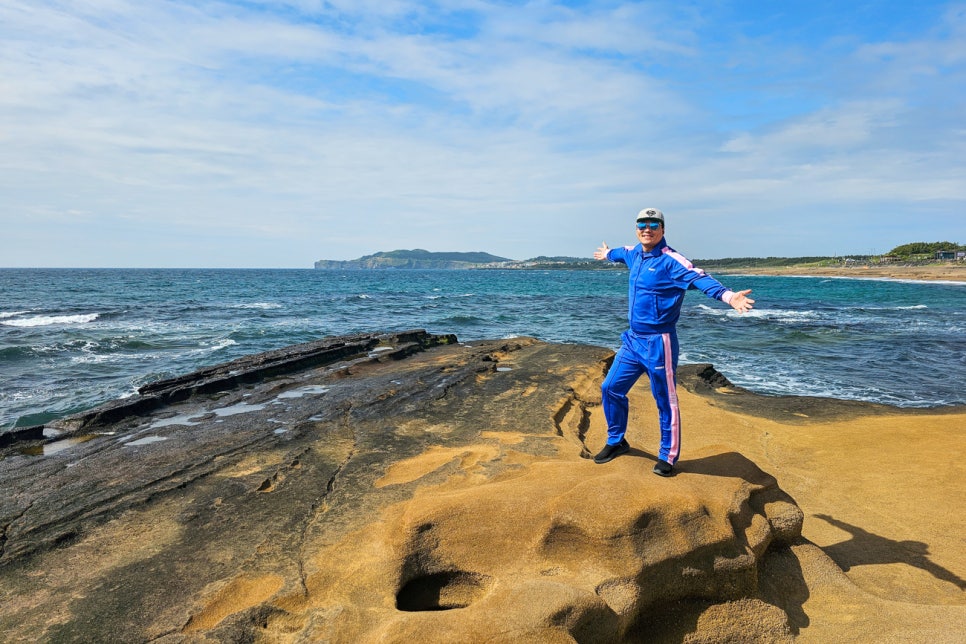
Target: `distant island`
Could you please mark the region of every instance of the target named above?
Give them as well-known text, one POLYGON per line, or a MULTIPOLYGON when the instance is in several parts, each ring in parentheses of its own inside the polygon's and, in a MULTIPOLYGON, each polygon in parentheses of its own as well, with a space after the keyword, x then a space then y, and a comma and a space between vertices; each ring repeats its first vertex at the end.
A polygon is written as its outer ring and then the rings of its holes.
MULTIPOLYGON (((784 273, 791 269, 815 270, 859 267, 918 267, 940 264, 966 266, 966 247, 950 242, 917 242, 896 247, 884 255, 819 256, 799 257, 753 257, 692 260, 695 265, 707 270, 727 272, 743 271, 784 273)), ((592 259, 588 257, 540 256, 524 260, 516 260, 481 252, 433 252, 422 249, 379 252, 351 260, 320 260, 313 263, 316 270, 435 269, 531 269, 602 270, 619 269, 622 265, 592 259)))
POLYGON ((597 262, 591 258, 563 257, 538 257, 527 260, 516 260, 497 256, 484 252, 433 252, 420 249, 379 252, 352 260, 319 260, 314 263, 315 269, 324 270, 406 269, 459 269, 582 268, 605 268, 607 263, 597 262))

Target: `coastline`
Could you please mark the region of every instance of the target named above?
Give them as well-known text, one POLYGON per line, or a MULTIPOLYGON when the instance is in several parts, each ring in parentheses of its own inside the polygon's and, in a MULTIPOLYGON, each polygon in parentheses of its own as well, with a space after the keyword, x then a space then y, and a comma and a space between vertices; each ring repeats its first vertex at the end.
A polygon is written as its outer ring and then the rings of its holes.
POLYGON ((946 281, 966 284, 966 264, 925 265, 921 266, 899 265, 864 265, 834 267, 824 266, 809 266, 805 265, 782 267, 751 267, 720 269, 709 269, 710 272, 726 275, 798 276, 805 277, 828 277, 862 279, 884 279, 922 281, 946 281))

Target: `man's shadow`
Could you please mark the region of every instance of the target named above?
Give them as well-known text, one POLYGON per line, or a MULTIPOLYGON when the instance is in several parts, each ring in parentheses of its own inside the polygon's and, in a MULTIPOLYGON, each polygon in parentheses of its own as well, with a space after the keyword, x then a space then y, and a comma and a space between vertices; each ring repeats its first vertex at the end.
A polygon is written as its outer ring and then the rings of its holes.
POLYGON ((761 485, 773 485, 777 482, 774 477, 760 469, 755 463, 739 452, 724 452, 702 457, 680 461, 675 467, 676 472, 695 474, 705 476, 732 478, 740 478, 749 483, 761 485))
POLYGON ((858 527, 824 514, 816 514, 815 516, 851 534, 851 538, 821 549, 843 570, 848 572, 853 566, 876 564, 903 563, 926 571, 937 579, 954 584, 961 590, 966 590, 966 581, 951 571, 931 561, 928 544, 922 542, 908 540, 898 541, 879 536, 858 527))

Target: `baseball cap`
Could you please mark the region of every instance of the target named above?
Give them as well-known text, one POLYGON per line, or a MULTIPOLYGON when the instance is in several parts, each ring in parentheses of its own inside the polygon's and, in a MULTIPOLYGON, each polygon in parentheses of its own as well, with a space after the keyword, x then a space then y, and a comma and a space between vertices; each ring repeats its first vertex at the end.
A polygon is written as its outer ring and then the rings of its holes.
POLYGON ((637 223, 644 220, 656 220, 664 224, 664 215, 661 210, 654 208, 645 208, 638 213, 636 219, 637 223))

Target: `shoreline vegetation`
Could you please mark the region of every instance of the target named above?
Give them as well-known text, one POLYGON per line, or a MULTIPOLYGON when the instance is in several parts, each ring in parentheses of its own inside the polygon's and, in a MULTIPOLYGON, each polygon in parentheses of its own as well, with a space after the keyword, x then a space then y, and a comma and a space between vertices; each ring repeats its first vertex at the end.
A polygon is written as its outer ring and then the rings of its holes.
MULTIPOLYGON (((704 259, 692 260, 695 266, 712 273, 734 275, 795 276, 966 282, 966 262, 962 259, 931 259, 919 257, 907 260, 897 259, 893 256, 871 256, 783 258, 785 257, 704 259)), ((466 269, 483 270, 621 270, 619 265, 587 258, 558 256, 541 256, 525 260, 514 260, 485 253, 437 252, 416 249, 381 252, 351 260, 318 260, 313 267, 319 270, 466 269)))

